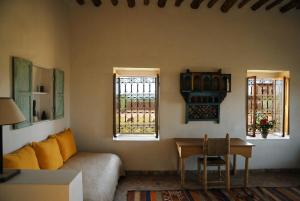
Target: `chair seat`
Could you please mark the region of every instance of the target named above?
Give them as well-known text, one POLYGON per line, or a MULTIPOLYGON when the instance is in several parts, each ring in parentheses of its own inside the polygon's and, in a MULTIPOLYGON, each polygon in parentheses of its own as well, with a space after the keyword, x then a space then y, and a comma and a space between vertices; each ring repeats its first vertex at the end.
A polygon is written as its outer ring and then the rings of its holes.
MULTIPOLYGON (((219 156, 217 157, 207 157, 207 165, 225 165, 226 163, 226 161, 220 157, 219 156)), ((198 161, 201 163, 203 163, 204 159, 205 158, 201 157, 197 159, 199 160, 198 161)))

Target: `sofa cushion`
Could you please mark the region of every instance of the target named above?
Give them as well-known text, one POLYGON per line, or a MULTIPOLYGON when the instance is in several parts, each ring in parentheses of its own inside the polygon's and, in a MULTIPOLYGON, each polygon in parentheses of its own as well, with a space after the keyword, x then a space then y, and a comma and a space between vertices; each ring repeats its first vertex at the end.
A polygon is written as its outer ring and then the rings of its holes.
POLYGON ((50 169, 54 170, 59 168, 63 165, 63 161, 62 157, 60 153, 59 147, 56 139, 55 138, 51 138, 40 142, 33 142, 32 145, 34 149, 41 169, 50 169))
POLYGON ((35 152, 31 146, 29 145, 27 145, 22 148, 11 153, 4 155, 3 161, 4 163, 4 168, 13 169, 40 169, 37 158, 35 152))
POLYGON ((83 180, 83 193, 84 201, 113 201, 114 195, 118 182, 119 177, 122 173, 122 164, 120 159, 117 155, 108 153, 95 153, 83 152, 79 152, 67 161, 61 169, 69 169, 82 170, 83 180))
POLYGON ((59 133, 50 137, 54 138, 52 137, 56 138, 59 146, 60 152, 62 156, 64 162, 66 161, 77 152, 76 144, 71 129, 67 129, 59 133))

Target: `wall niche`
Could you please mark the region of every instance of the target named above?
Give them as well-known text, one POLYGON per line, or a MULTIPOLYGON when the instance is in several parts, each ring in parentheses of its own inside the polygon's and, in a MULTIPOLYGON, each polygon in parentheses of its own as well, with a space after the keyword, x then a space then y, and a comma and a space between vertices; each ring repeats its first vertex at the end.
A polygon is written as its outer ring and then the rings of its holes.
POLYGON ((45 121, 50 120, 61 118, 64 116, 64 72, 55 68, 53 69, 39 67, 35 65, 29 60, 17 57, 12 57, 13 87, 13 97, 16 103, 19 107, 26 119, 26 121, 14 125, 15 129, 26 127, 31 125, 45 121))
POLYGON ((53 118, 52 107, 53 109, 53 69, 48 69, 40 67, 33 65, 32 70, 32 122, 35 123, 46 120, 52 120, 53 118))

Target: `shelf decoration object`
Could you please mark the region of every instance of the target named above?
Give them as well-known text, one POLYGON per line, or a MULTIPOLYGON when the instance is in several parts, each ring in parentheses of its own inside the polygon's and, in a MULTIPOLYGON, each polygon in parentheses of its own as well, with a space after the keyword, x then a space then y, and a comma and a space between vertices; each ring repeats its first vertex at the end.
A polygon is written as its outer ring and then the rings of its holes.
POLYGON ((226 96, 228 92, 231 92, 231 74, 222 74, 221 69, 216 72, 191 72, 188 68, 185 72, 180 74, 180 91, 185 101, 186 105, 185 123, 188 123, 190 121, 214 121, 219 124, 220 118, 220 105, 226 96))

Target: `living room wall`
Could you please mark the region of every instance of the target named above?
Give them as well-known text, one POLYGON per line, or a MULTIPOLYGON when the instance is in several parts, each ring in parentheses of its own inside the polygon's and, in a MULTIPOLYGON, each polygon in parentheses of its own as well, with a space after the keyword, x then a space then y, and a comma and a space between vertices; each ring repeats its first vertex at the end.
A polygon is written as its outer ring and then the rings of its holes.
MULTIPOLYGON (((255 140, 249 141, 256 145, 250 163, 251 169, 270 168, 300 168, 300 126, 299 122, 300 110, 300 92, 298 88, 300 84, 300 53, 300 18, 299 11, 292 11, 286 14, 282 14, 276 9, 267 12, 263 9, 253 12, 248 6, 240 10, 234 7, 227 15, 220 12, 220 1, 211 10, 202 5, 200 9, 194 10, 189 7, 189 3, 185 0, 180 8, 174 7, 172 1, 168 1, 166 7, 162 9, 152 2, 149 6, 143 6, 142 1, 138 1, 136 7, 131 9, 127 6, 125 1, 114 7, 109 3, 105 1, 98 9, 89 3, 81 7, 75 3, 71 5, 71 39, 72 43, 71 60, 71 126, 74 131, 78 145, 80 150, 91 151, 111 152, 119 154, 124 163, 127 170, 174 170, 176 166, 176 150, 173 138, 178 137, 201 137, 206 133, 211 137, 222 137, 228 132, 233 137, 245 138, 245 119, 246 73, 247 69, 268 69, 287 70, 291 71, 290 139, 272 140, 255 140), (160 140, 155 142, 121 141, 113 141, 112 136, 112 71, 113 67, 153 67, 161 69, 160 117, 160 140), (212 122, 195 122, 184 124, 184 101, 179 92, 179 73, 187 68, 196 71, 215 71, 221 67, 223 72, 232 74, 232 92, 228 94, 221 106, 221 122, 217 124, 212 122)), ((194 159, 189 159, 188 169, 194 169, 196 164, 194 159)), ((238 162, 239 169, 243 167, 242 158, 238 162)))
POLYGON ((14 130, 9 126, 4 126, 4 153, 10 152, 30 142, 43 140, 50 134, 60 131, 69 126, 69 92, 70 64, 69 21, 69 11, 68 4, 60 0, 43 0, 37 1, 33 0, 29 1, 19 0, 1 0, 0 3, 0 97, 12 97, 12 91, 11 56, 17 56, 31 60, 35 65, 47 68, 59 68, 65 70, 65 118, 57 120, 45 122, 21 129, 14 130))

